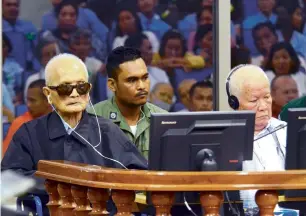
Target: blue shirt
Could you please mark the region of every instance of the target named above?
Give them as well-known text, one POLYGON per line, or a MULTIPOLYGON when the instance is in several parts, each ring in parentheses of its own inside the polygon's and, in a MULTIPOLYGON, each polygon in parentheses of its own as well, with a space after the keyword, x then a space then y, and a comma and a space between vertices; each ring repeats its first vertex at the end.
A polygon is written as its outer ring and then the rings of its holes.
MULTIPOLYGON (((101 22, 94 12, 89 9, 83 8, 79 8, 78 13, 77 26, 81 28, 88 29, 89 29, 98 36, 100 40, 104 43, 107 43, 107 36, 109 31, 107 27, 101 22)), ((52 10, 43 15, 42 20, 42 30, 53 30, 57 28, 57 19, 54 10, 52 10)))
POLYGON ((156 35, 159 40, 161 40, 162 36, 169 30, 172 28, 166 23, 162 20, 161 20, 159 15, 155 14, 154 14, 153 18, 149 20, 144 14, 140 13, 138 13, 138 15, 140 19, 143 30, 144 31, 152 31, 156 35))
POLYGON ((22 66, 20 67, 26 68, 27 61, 31 61, 31 63, 34 59, 33 51, 35 46, 36 42, 37 29, 35 27, 31 22, 23 20, 18 19, 14 25, 10 24, 10 23, 3 19, 2 21, 2 25, 3 31, 8 37, 9 38, 12 45, 12 52, 10 55, 22 66))
POLYGON ((256 15, 250 16, 246 18, 243 22, 243 28, 246 29, 250 29, 254 28, 257 24, 269 21, 273 24, 276 24, 277 19, 277 15, 273 13, 268 17, 266 17, 263 13, 259 12, 256 15))
POLYGON ((12 99, 5 84, 3 82, 2 85, 2 91, 3 105, 7 108, 13 113, 14 113, 14 106, 12 100, 12 99))
MULTIPOLYGON (((297 53, 297 54, 302 55, 305 59, 306 57, 306 36, 296 31, 294 31, 291 38, 290 42, 292 46, 297 53)), ((279 31, 277 31, 278 38, 280 42, 285 40, 284 39, 282 33, 279 31)))

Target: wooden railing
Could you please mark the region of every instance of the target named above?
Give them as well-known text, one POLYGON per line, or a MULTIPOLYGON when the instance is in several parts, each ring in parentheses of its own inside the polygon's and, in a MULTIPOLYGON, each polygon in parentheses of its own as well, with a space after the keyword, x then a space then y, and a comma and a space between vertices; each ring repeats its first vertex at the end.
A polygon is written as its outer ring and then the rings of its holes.
POLYGON ((46 179, 45 187, 49 195, 49 201, 48 206, 51 216, 65 215, 66 216, 74 215, 78 216, 97 215, 108 215, 106 208, 106 201, 110 198, 109 189, 112 190, 111 196, 117 208, 117 214, 122 216, 131 215, 133 205, 135 198, 135 191, 151 191, 152 202, 156 210, 156 215, 170 215, 170 210, 174 202, 174 198, 175 192, 182 191, 196 191, 200 192, 200 201, 206 215, 219 215, 219 210, 224 200, 222 191, 231 191, 238 190, 257 189, 256 200, 260 210, 260 214, 266 216, 273 215, 273 211, 278 201, 278 197, 277 190, 292 189, 306 189, 306 170, 275 172, 161 172, 130 170, 113 169, 90 165, 74 163, 65 161, 40 161, 36 175, 46 179))

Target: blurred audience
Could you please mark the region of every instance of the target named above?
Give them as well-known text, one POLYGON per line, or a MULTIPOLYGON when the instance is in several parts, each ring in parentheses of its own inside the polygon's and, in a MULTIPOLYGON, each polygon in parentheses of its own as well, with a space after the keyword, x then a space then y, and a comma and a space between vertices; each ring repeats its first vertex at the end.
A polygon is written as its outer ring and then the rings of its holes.
POLYGON ((31 83, 27 91, 27 101, 26 106, 27 104, 28 111, 22 115, 18 117, 13 121, 3 142, 2 149, 2 156, 4 155, 15 133, 21 126, 22 125, 27 122, 40 117, 47 114, 52 111, 52 109, 47 100, 47 99, 43 93, 43 88, 45 85, 45 80, 41 79, 35 81, 31 83))
POLYGON ((197 81, 194 79, 186 79, 180 83, 178 87, 178 92, 179 100, 178 102, 180 103, 175 104, 173 110, 175 111, 179 111, 183 109, 189 110, 190 109, 191 109, 190 99, 189 94, 191 88, 197 81), (182 104, 183 106, 179 105, 182 104))
POLYGON ((292 100, 298 98, 299 94, 296 82, 295 81, 290 75, 280 75, 275 77, 274 77, 271 83, 271 87, 272 105, 272 116, 277 119, 283 106, 285 105, 292 100))
POLYGON ((248 48, 241 46, 242 47, 237 47, 231 48, 231 68, 233 68, 241 64, 251 64, 251 57, 250 50, 248 48))
POLYGON ((169 83, 164 83, 160 82, 160 83, 155 84, 153 89, 150 92, 149 97, 149 101, 153 104, 167 111, 169 111, 173 102, 174 95, 174 91, 172 87, 169 83))
POLYGON ((300 95, 302 95, 306 94, 306 74, 300 71, 300 62, 298 57, 296 53, 290 43, 282 42, 276 44, 272 46, 267 62, 265 69, 267 76, 271 82, 273 78, 278 75, 291 75, 294 80, 296 81, 300 95))

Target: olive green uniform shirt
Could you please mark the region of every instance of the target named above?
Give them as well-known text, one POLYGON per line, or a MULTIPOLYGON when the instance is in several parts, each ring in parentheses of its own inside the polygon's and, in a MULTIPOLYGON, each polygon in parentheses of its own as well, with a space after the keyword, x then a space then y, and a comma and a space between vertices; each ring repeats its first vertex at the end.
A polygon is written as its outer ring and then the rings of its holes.
MULTIPOLYGON (((150 133, 149 135, 150 125, 150 121, 151 113, 166 113, 168 112, 152 104, 147 102, 142 108, 142 113, 140 119, 137 124, 137 128, 135 136, 133 134, 129 126, 122 115, 115 101, 114 96, 113 98, 100 102, 94 105, 95 110, 97 115, 113 121, 128 137, 137 147, 144 157, 148 159, 149 143, 150 133)), ((94 114, 92 107, 88 109, 88 112, 94 114)))
POLYGON ((306 108, 306 96, 303 96, 303 97, 296 99, 295 99, 291 101, 283 107, 279 117, 283 121, 287 121, 288 119, 288 109, 291 108, 306 108))

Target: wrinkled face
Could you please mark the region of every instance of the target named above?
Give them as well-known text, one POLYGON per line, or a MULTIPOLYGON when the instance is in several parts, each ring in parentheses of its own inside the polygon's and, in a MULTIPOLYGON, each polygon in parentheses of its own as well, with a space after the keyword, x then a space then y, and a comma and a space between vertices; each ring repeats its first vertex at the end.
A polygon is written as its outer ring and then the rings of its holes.
POLYGON ((196 88, 195 88, 194 92, 190 99, 192 110, 193 111, 212 111, 213 109, 213 89, 211 88, 206 88, 198 87, 196 88))
POLYGON ((273 102, 280 107, 282 107, 289 102, 294 99, 298 98, 299 94, 296 82, 290 77, 280 77, 275 81, 273 91, 272 89, 272 94, 273 102))
POLYGON ((181 84, 180 85, 178 89, 178 93, 180 98, 181 103, 186 107, 188 108, 190 103, 189 96, 189 92, 193 84, 197 83, 196 82, 195 80, 191 80, 193 81, 185 82, 181 84))
POLYGON ((275 52, 272 59, 272 65, 274 69, 275 74, 278 75, 284 75, 289 73, 291 68, 292 62, 291 58, 289 54, 285 49, 281 49, 281 50, 275 52))
POLYGON ((245 81, 239 99, 239 110, 247 110, 254 111, 256 112, 255 127, 255 131, 259 132, 264 129, 267 125, 272 115, 272 98, 270 92, 270 87, 269 82, 267 79, 261 78, 262 79, 258 79, 250 81, 245 81))
POLYGON ((156 2, 156 0, 138 0, 138 6, 140 11, 145 14, 147 13, 151 13, 154 9, 156 2))
POLYGON ((113 91, 115 95, 117 100, 122 104, 129 106, 140 106, 144 105, 147 101, 147 99, 150 87, 149 73, 148 73, 146 65, 142 58, 140 58, 133 61, 129 61, 124 63, 120 65, 119 70, 117 73, 117 79, 111 78, 108 79, 108 84, 109 88, 113 91))
POLYGON ((171 105, 173 100, 174 92, 172 86, 169 84, 160 84, 157 89, 153 92, 152 92, 151 96, 150 101, 154 103, 155 100, 158 100, 166 103, 171 105))
POLYGON ((263 54, 266 55, 269 53, 272 46, 277 43, 277 38, 273 33, 268 27, 264 27, 260 29, 255 33, 255 38, 254 38, 257 49, 263 54))
POLYGON ((58 17, 58 26, 61 30, 66 31, 70 31, 75 28, 77 19, 77 13, 74 8, 70 5, 66 5, 68 6, 64 6, 61 10, 58 17))
POLYGON ((201 15, 198 25, 213 24, 213 17, 212 13, 208 10, 203 10, 201 14, 201 15))
POLYGON ((19 14, 19 12, 20 0, 3 0, 2 3, 2 11, 3 17, 7 20, 16 20, 18 18, 19 14))
POLYGON ((212 6, 214 1, 215 0, 202 0, 202 7, 207 6, 212 6))
POLYGON ((136 31, 136 20, 132 13, 128 11, 121 11, 118 18, 119 26, 120 29, 123 34, 128 34, 132 33, 136 31))
POLYGON ((29 111, 29 112, 33 118, 37 118, 46 114, 51 111, 50 106, 45 96, 40 88, 29 88, 27 92, 27 107, 29 111))
POLYGON ((140 48, 141 54, 141 55, 147 66, 151 64, 153 59, 153 52, 151 43, 148 39, 144 39, 140 48))
POLYGON ((166 44, 165 47, 165 58, 182 57, 183 55, 183 49, 182 44, 180 39, 169 39, 166 44))
POLYGON ((81 37, 77 40, 71 43, 70 47, 71 53, 77 56, 84 61, 89 55, 91 50, 91 42, 89 38, 81 37))
MULTIPOLYGON (((58 86, 61 84, 69 84, 74 85, 82 83, 88 82, 87 74, 88 74, 86 69, 79 60, 72 59, 64 59, 61 61, 56 62, 53 68, 50 80, 49 86, 58 86)), ((70 95, 59 95, 56 90, 52 90, 49 88, 45 88, 45 95, 50 95, 50 99, 53 105, 60 114, 62 116, 74 114, 79 113, 85 110, 89 100, 89 92, 81 96, 77 91, 75 87, 70 95)))
POLYGON ((263 13, 267 13, 268 14, 272 13, 273 9, 275 5, 275 0, 258 0, 258 6, 259 10, 263 13))
POLYGON ((41 58, 41 64, 45 67, 49 60, 56 55, 57 55, 57 47, 56 43, 51 43, 53 44, 49 44, 44 47, 43 47, 41 55, 42 55, 41 58))
POLYGON ((303 12, 301 8, 296 8, 296 9, 292 15, 292 24, 294 28, 300 28, 303 22, 304 18, 303 12))

